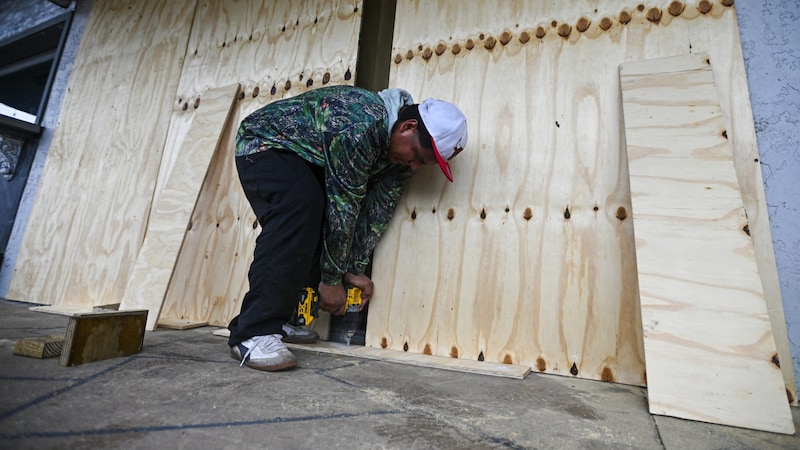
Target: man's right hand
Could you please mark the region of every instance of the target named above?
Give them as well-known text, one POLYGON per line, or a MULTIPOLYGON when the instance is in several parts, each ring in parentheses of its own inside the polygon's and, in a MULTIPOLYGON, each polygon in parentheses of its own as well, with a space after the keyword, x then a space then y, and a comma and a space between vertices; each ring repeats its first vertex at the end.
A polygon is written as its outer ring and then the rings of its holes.
POLYGON ((343 284, 333 285, 329 285, 321 282, 318 287, 320 305, 321 309, 334 315, 344 315, 346 310, 346 293, 343 284))

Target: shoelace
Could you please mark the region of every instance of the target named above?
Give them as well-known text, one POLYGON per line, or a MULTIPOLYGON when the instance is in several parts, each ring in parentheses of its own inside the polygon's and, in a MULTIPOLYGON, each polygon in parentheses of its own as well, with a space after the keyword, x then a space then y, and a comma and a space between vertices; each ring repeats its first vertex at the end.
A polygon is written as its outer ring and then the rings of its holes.
POLYGON ((281 350, 282 343, 280 334, 260 336, 253 338, 253 345, 251 345, 243 356, 240 365, 242 367, 247 358, 254 349, 261 346, 263 351, 266 353, 281 350))

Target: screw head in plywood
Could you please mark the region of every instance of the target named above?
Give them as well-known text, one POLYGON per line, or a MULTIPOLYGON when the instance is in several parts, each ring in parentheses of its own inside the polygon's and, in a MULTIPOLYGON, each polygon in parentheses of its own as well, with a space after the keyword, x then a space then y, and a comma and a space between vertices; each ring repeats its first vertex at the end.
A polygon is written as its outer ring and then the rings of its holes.
POLYGON ((646 18, 653 23, 659 23, 662 17, 662 13, 661 9, 654 7, 648 10, 646 14, 646 18))
POLYGON ((675 17, 678 17, 683 12, 685 8, 685 4, 683 2, 679 1, 674 1, 669 5, 668 10, 669 14, 675 17))
POLYGON ((581 33, 585 32, 589 27, 591 24, 591 20, 586 17, 582 17, 577 21, 576 26, 576 30, 581 33))

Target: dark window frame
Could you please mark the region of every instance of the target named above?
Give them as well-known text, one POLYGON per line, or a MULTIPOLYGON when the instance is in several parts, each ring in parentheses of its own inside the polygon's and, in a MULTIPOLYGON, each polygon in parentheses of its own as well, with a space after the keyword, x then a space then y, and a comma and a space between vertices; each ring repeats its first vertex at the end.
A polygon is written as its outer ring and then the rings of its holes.
MULTIPOLYGON (((0 129, 19 133, 23 135, 32 136, 40 134, 42 129, 42 122, 53 84, 67 39, 73 18, 74 11, 69 11, 46 21, 0 42, 0 53, 5 48, 17 44, 21 41, 49 28, 63 23, 63 28, 56 47, 52 54, 52 59, 49 72, 41 96, 36 114, 36 118, 34 123, 29 122, 12 117, 0 114, 0 129)), ((19 63, 15 62, 4 66, 0 66, 0 70, 19 63)), ((29 56, 36 57, 37 53, 29 56)))

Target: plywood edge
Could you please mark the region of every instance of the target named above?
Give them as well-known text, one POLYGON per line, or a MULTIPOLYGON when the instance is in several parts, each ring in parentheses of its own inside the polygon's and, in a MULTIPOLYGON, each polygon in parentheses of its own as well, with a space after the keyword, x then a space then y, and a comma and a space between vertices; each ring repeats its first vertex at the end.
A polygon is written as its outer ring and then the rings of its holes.
MULTIPOLYGON (((340 343, 324 341, 319 341, 314 344, 287 344, 287 348, 376 360, 439 369, 509 378, 516 379, 523 379, 532 371, 529 366, 509 364, 502 364, 436 356, 412 353, 392 350, 358 346, 350 346, 340 343)), ((221 328, 212 332, 215 336, 229 337, 229 329, 221 328)))
POLYGON ((684 55, 672 56, 627 62, 620 65, 620 76, 635 76, 648 74, 649 75, 664 73, 674 73, 698 70, 711 70, 710 64, 709 55, 705 53, 694 53, 684 55))
POLYGON ((349 346, 340 343, 320 341, 314 344, 301 345, 297 344, 286 344, 289 348, 341 355, 417 366, 439 369, 517 379, 523 379, 532 371, 529 366, 510 364, 502 364, 421 354, 394 350, 357 346, 349 346))
POLYGON ((157 324, 158 328, 162 328, 178 330, 183 330, 200 327, 208 325, 208 321, 194 321, 178 319, 163 318, 159 318, 157 324))
POLYGON ((70 316, 77 314, 91 313, 93 311, 93 307, 89 306, 80 306, 58 305, 49 305, 45 306, 36 306, 28 308, 31 311, 40 312, 59 315, 70 316))

